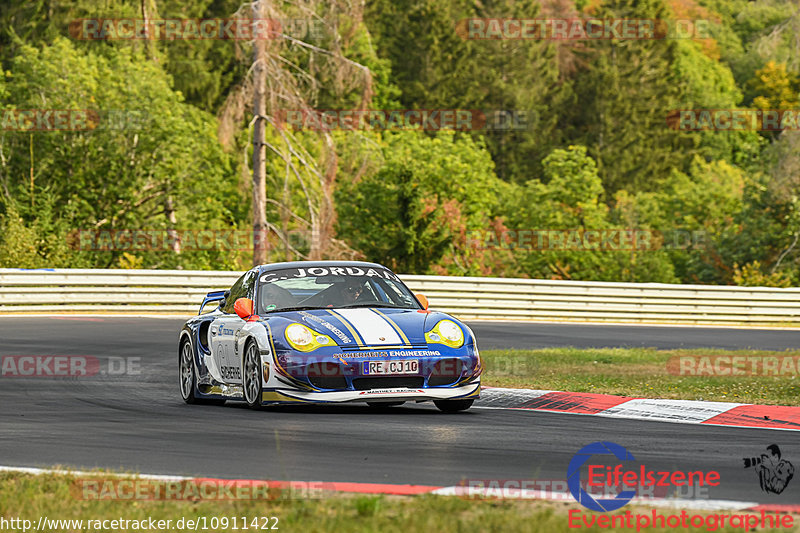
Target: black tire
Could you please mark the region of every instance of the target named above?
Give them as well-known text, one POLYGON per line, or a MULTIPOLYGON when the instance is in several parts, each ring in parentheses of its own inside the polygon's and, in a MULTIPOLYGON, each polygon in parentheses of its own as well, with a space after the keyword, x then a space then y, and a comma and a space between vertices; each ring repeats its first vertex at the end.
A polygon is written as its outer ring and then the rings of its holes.
POLYGON ((223 405, 226 400, 208 399, 198 398, 196 394, 196 376, 193 361, 193 356, 191 343, 187 340, 183 340, 180 345, 179 352, 179 384, 181 396, 184 402, 188 404, 203 405, 223 405))
POLYGON ((393 402, 367 402, 367 405, 372 408, 379 410, 382 410, 402 405, 406 402, 404 401, 395 401, 393 402))
POLYGON ((183 340, 180 345, 178 354, 179 360, 179 384, 181 396, 184 402, 188 404, 194 404, 198 403, 198 399, 195 395, 196 387, 196 378, 193 360, 192 348, 191 343, 187 340, 183 340))
POLYGON ((244 399, 250 408, 259 410, 262 406, 262 394, 263 382, 260 355, 255 342, 251 340, 247 342, 244 350, 242 362, 242 372, 244 399))
POLYGON ((474 402, 474 399, 461 399, 459 400, 434 400, 434 403, 439 410, 446 413, 453 413, 468 410, 474 402))

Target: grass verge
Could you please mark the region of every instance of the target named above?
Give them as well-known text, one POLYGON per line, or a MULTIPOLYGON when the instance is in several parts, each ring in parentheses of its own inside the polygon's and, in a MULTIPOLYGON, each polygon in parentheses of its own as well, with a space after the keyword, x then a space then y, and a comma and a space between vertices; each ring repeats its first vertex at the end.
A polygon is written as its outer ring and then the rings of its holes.
POLYGON ((487 350, 481 352, 485 368, 482 384, 486 386, 599 393, 627 396, 783 405, 800 405, 800 351, 775 352, 746 350, 740 351, 710 350, 674 350, 662 351, 649 348, 609 349, 549 348, 533 350, 487 350), (764 375, 750 375, 753 369, 764 375), (686 365, 681 376, 681 361, 686 365), (689 375, 693 372, 704 375, 689 375))
MULTIPOLYGON (((582 531, 638 531, 634 528, 610 528, 588 527, 582 522, 622 515, 628 512, 649 515, 657 511, 644 507, 630 505, 614 513, 591 513, 574 502, 555 502, 536 500, 483 500, 427 495, 410 497, 334 494, 318 499, 297 499, 214 501, 87 500, 76 496, 75 478, 69 475, 57 474, 34 475, 9 472, 0 474, 0 520, 25 519, 35 527, 41 516, 51 520, 82 520, 81 528, 76 525, 60 527, 50 522, 44 531, 129 531, 148 530, 128 524, 116 527, 109 521, 102 529, 94 521, 117 520, 171 521, 169 528, 149 530, 172 531, 196 530, 185 525, 189 519, 199 522, 198 531, 369 532, 439 531, 446 532, 505 531, 514 532, 573 532, 577 523, 582 531), (219 525, 224 517, 228 519, 228 527, 211 527, 214 518, 219 525), (578 518, 573 517, 573 528, 569 526, 570 512, 578 514, 578 518), (232 527, 233 516, 238 518, 238 530, 232 527), (254 517, 258 520, 258 530, 252 527, 254 517), (243 518, 248 519, 248 529, 243 528, 243 518), (175 527, 182 518, 183 529, 175 527)), ((663 515, 680 514, 680 510, 664 508, 656 512, 663 515)), ((741 527, 721 527, 714 531, 742 531, 741 527)), ((12 523, 4 530, 23 531, 12 523)), ((706 517, 713 516, 710 512, 691 513, 706 517)), ((641 531, 662 531, 666 528, 645 529, 641 531)), ((797 523, 798 515, 786 517, 797 523)), ((707 531, 702 527, 691 530, 707 531)))

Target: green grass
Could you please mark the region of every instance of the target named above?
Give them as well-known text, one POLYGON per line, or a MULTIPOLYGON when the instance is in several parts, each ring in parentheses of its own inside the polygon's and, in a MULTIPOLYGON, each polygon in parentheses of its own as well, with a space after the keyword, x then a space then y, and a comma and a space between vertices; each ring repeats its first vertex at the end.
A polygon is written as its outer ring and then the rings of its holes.
MULTIPOLYGON (((94 520, 113 519, 140 520, 151 518, 155 520, 206 519, 226 517, 277 517, 277 532, 408 532, 425 531, 474 533, 487 531, 510 532, 564 533, 577 530, 568 526, 569 510, 579 510, 587 519, 606 515, 588 512, 574 502, 562 502, 507 500, 482 500, 430 495, 408 497, 332 494, 316 499, 277 499, 273 501, 151 501, 87 500, 76 498, 73 476, 50 474, 38 476, 16 473, 0 473, 0 516, 6 518, 24 518, 36 524, 40 516, 56 519, 94 520)), ((651 509, 629 505, 613 515, 628 511, 649 514, 651 509)), ((247 530, 217 527, 216 531, 257 531, 251 528, 247 530)), ((578 531, 610 531, 596 528, 582 528, 578 531)), ((681 513, 670 509, 661 509, 662 514, 681 513)), ((722 528, 716 531, 741 531, 741 529, 722 528)), ((67 531, 51 528, 47 531, 67 531)), ((637 531, 633 528, 619 531, 637 531)))
POLYGON ((485 366, 482 383, 486 386, 586 392, 652 398, 662 398, 783 405, 800 405, 800 378, 795 375, 773 376, 684 376, 669 373, 667 363, 672 357, 689 355, 698 356, 800 356, 800 351, 785 352, 704 350, 679 350, 661 351, 649 348, 617 349, 595 349, 553 348, 534 350, 488 350, 480 352, 485 366))

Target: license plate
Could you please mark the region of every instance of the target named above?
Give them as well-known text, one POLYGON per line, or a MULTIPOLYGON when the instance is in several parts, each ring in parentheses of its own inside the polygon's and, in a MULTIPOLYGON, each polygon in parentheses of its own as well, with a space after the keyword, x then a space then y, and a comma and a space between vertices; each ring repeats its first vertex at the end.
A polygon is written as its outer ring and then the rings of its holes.
POLYGON ((367 375, 384 375, 407 374, 417 374, 419 371, 419 361, 414 359, 408 360, 384 361, 366 361, 362 363, 362 374, 367 375))

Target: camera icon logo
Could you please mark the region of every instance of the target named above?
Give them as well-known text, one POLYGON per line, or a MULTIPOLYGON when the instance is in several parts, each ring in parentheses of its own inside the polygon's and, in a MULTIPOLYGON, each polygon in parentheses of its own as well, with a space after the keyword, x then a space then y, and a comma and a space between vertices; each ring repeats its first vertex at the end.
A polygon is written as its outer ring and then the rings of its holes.
POLYGON ((756 472, 759 478, 761 490, 768 493, 779 494, 783 492, 793 477, 794 471, 794 467, 791 462, 782 458, 781 450, 777 444, 772 444, 766 447, 767 452, 758 457, 747 457, 743 458, 744 468, 753 468, 756 472))

